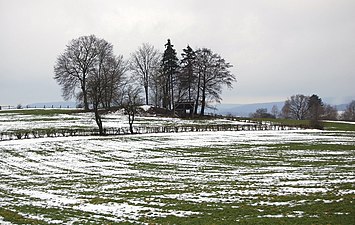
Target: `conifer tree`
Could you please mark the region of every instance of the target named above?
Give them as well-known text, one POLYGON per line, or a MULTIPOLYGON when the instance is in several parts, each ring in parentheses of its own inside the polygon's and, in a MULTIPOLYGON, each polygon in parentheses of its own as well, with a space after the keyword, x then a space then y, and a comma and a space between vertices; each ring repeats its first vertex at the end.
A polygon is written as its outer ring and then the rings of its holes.
POLYGON ((312 128, 321 129, 323 128, 322 124, 320 122, 320 118, 323 112, 323 106, 322 99, 318 96, 314 94, 310 97, 309 96, 308 105, 309 115, 310 121, 310 125, 312 128))
POLYGON ((169 38, 166 45, 165 43, 165 50, 163 56, 161 65, 163 76, 164 85, 163 90, 164 95, 163 102, 163 107, 170 110, 174 108, 174 88, 176 76, 179 68, 178 59, 176 55, 176 50, 172 47, 174 47, 171 43, 169 38))
POLYGON ((193 49, 188 45, 184 50, 183 48, 183 53, 181 54, 182 58, 180 63, 181 67, 181 73, 179 77, 181 89, 183 93, 182 92, 183 97, 189 101, 190 101, 195 98, 192 96, 197 92, 193 89, 196 89, 196 81, 197 79, 194 66, 196 58, 196 55, 193 49))

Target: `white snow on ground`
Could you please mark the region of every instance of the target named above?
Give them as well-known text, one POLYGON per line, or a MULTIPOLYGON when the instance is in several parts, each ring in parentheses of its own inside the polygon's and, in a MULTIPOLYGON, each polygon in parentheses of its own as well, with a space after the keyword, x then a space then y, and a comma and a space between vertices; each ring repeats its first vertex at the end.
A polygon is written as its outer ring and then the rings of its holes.
POLYGON ((147 111, 153 106, 148 105, 144 105, 140 107, 145 111, 147 111))
MULTIPOLYGON (((71 224, 75 222, 82 223, 89 220, 98 223, 102 221, 138 223, 141 218, 165 217, 170 215, 181 216, 201 215, 197 207, 194 211, 181 209, 176 204, 198 204, 202 203, 215 204, 247 203, 253 206, 295 206, 304 204, 303 200, 295 201, 257 201, 258 196, 305 196, 317 193, 333 193, 339 195, 339 202, 342 194, 355 194, 355 189, 336 189, 338 184, 354 184, 355 174, 347 171, 355 171, 355 147, 351 150, 321 149, 322 150, 293 149, 289 146, 299 143, 334 143, 355 146, 354 135, 348 133, 311 130, 293 131, 242 131, 171 133, 98 137, 65 137, 0 141, 0 208, 30 207, 39 209, 39 214, 24 213, 25 217, 40 218, 49 223, 71 224), (312 162, 324 162, 335 159, 340 161, 342 165, 313 166, 312 162), (271 147, 276 144, 281 144, 281 151, 271 147), (63 215, 59 223, 57 217, 58 213, 63 215), (231 164, 227 161, 231 159, 235 160, 231 164), (211 187, 211 183, 218 185, 211 187)), ((38 121, 31 123, 31 117, 7 115, 1 117, 2 122, 0 129, 8 129, 3 123, 19 129, 25 127, 68 126, 85 121, 91 127, 93 122, 90 114, 77 114, 75 115, 58 115, 56 120, 45 121, 44 117, 37 117, 38 121)), ((163 118, 148 117, 140 119, 139 124, 187 123, 183 120, 163 118)), ((120 123, 125 127, 124 116, 118 113, 105 115, 107 124, 116 125, 120 123)), ((296 211, 288 217, 303 216, 302 211, 296 211)), ((270 215, 261 213, 260 217, 279 217, 283 215, 270 215)), ((207 121, 211 123, 232 122, 234 121, 207 121)))
MULTIPOLYGON (((354 144, 353 137, 334 136, 327 132, 303 130, 305 131, 204 132, 186 133, 132 135, 112 137, 85 137, 53 138, 8 141, 0 142, 1 160, 1 175, 7 183, 0 185, 1 192, 11 193, 6 201, 1 201, 0 206, 11 206, 17 195, 21 196, 21 201, 15 204, 32 205, 38 207, 60 207, 66 210, 76 210, 101 215, 114 222, 136 221, 148 212, 151 217, 158 217, 172 215, 187 216, 200 213, 197 211, 163 210, 160 200, 167 199, 196 203, 209 202, 217 203, 226 202, 240 202, 255 196, 264 195, 307 195, 313 193, 324 193, 333 191, 331 183, 354 183, 355 176, 338 173, 334 178, 322 179, 322 174, 334 173, 335 168, 325 168, 292 167, 275 162, 259 168, 247 167, 229 167, 211 158, 201 157, 196 153, 184 152, 186 148, 218 147, 223 151, 223 146, 239 145, 246 144, 250 145, 287 143, 292 143, 315 142, 326 143, 334 140, 344 144, 354 144), (227 182, 254 183, 247 189, 235 190, 228 186, 220 187, 220 191, 212 192, 187 192, 180 194, 158 194, 151 200, 138 199, 134 198, 121 203, 107 202, 91 204, 90 199, 96 196, 109 196, 114 199, 123 194, 146 192, 157 192, 156 187, 182 190, 188 187, 185 183, 201 184, 208 182, 227 182), (158 166, 162 170, 142 170, 134 165, 146 165, 158 166), (86 179, 102 182, 93 185, 85 184, 86 179), (69 183, 58 189, 56 182, 69 183), (136 181, 129 179, 132 177, 141 178, 136 181), (90 192, 95 194, 91 197, 85 194, 90 192), (309 175, 307 171, 315 173, 319 175, 309 175), (31 186, 20 186, 29 182, 31 186), (17 181, 15 187, 12 181, 17 181), (144 181, 151 179, 158 181, 144 181), (177 170, 171 168, 183 168, 177 170)), ((327 151, 317 152, 313 151, 300 151, 298 156, 303 155, 314 160, 322 160, 330 155, 334 157, 344 157, 350 162, 355 160, 354 151, 327 151)), ((267 156, 273 154, 265 148, 243 149, 230 149, 230 154, 250 155, 250 160, 263 165, 267 156)), ((261 205, 287 205, 292 204, 287 202, 260 202, 261 205)), ((293 158, 294 150, 282 153, 293 158)), ((49 216, 45 215, 47 222, 52 222, 49 216)), ((67 218, 67 224, 75 218, 67 218)))
MULTIPOLYGON (((80 113, 68 114, 46 115, 27 115, 11 113, 0 113, 0 132, 21 129, 29 129, 52 128, 75 128, 79 127, 88 128, 97 128, 93 113, 80 113)), ((178 118, 150 117, 136 117, 134 125, 137 126, 154 126, 175 125, 200 124, 202 121, 186 120, 178 118)), ((126 115, 123 115, 123 112, 119 111, 103 115, 103 124, 105 128, 119 128, 128 127, 128 119, 126 115)), ((251 124, 247 122, 233 121, 222 119, 217 119, 213 120, 207 120, 203 122, 206 124, 251 124)))

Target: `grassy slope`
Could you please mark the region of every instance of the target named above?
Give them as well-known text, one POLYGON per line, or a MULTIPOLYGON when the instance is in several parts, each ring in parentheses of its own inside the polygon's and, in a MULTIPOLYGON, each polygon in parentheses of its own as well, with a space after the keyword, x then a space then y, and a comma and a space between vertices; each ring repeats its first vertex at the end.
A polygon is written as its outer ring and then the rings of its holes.
POLYGON ((47 115, 64 114, 68 114, 81 112, 80 110, 66 109, 18 109, 14 110, 0 110, 0 114, 7 113, 11 113, 29 115, 47 115))
POLYGON ((336 131, 336 130, 341 131, 355 131, 355 124, 349 124, 333 122, 324 122, 324 126, 325 130, 329 130, 336 131))

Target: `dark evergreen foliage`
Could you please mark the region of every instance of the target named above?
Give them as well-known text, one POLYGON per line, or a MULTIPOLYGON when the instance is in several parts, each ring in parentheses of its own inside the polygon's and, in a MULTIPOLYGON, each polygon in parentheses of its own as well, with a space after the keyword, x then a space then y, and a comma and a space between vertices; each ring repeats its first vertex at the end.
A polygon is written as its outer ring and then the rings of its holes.
POLYGON ((174 108, 174 92, 175 82, 179 67, 179 61, 176 55, 176 50, 172 47, 174 47, 171 43, 170 39, 168 39, 166 44, 165 45, 165 52, 164 50, 161 66, 163 75, 162 73, 164 83, 163 92, 164 97, 163 98, 163 107, 168 109, 170 110, 174 108))
POLYGON ((323 126, 320 121, 321 116, 323 113, 323 106, 322 99, 317 95, 313 94, 310 98, 309 96, 308 105, 308 107, 310 123, 310 127, 312 128, 319 129, 323 129, 323 126))
POLYGON ((196 66, 196 55, 194 50, 188 45, 184 50, 183 48, 183 53, 181 54, 182 58, 180 62, 181 68, 181 72, 179 76, 180 94, 180 99, 186 100, 190 101, 195 99, 196 94, 197 82, 196 66))

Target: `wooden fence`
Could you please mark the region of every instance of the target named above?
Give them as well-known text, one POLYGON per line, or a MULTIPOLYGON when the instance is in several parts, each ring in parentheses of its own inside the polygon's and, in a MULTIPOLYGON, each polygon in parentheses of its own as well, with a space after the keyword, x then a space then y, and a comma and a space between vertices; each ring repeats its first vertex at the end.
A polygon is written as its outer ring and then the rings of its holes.
MULTIPOLYGON (((303 129, 298 126, 290 126, 275 124, 259 124, 238 124, 208 125, 196 125, 174 126, 156 126, 152 127, 146 126, 140 126, 134 127, 135 134, 162 133, 194 132, 211 131, 255 131, 278 130, 288 130, 303 129)), ((99 135, 98 129, 65 129, 57 128, 59 129, 50 128, 48 129, 23 130, 0 132, 0 141, 12 140, 27 139, 37 138, 52 137, 62 137, 85 136, 92 136, 99 135)), ((130 134, 128 126, 123 128, 108 128, 104 129, 105 135, 123 135, 130 134)))

